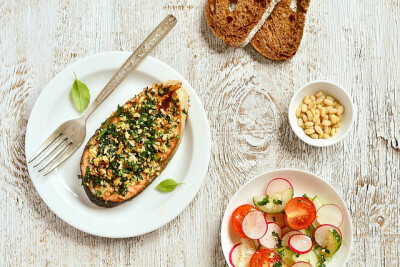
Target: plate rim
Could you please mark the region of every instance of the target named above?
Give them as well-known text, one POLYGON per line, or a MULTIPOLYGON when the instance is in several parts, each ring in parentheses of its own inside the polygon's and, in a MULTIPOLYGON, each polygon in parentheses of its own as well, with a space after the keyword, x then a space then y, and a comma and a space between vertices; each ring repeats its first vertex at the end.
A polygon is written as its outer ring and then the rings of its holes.
POLYGON ((229 260, 226 256, 224 252, 222 237, 223 224, 227 215, 227 209, 231 202, 243 189, 245 187, 252 182, 260 177, 274 172, 283 171, 294 171, 313 176, 325 184, 337 194, 342 202, 345 208, 344 212, 347 216, 349 218, 350 230, 349 236, 350 240, 348 247, 349 247, 348 252, 346 256, 345 262, 347 263, 350 257, 353 244, 354 240, 353 239, 353 233, 354 235, 352 219, 348 210, 347 206, 342 197, 336 190, 334 187, 320 177, 313 173, 309 171, 301 169, 293 168, 279 168, 277 169, 272 169, 268 171, 265 171, 254 176, 249 180, 241 186, 237 190, 229 200, 228 204, 226 205, 225 210, 223 216, 221 220, 221 225, 219 235, 220 233, 220 244, 223 256, 228 266, 231 266, 229 260))
POLYGON ((200 104, 198 110, 204 119, 202 123, 207 133, 202 141, 202 145, 204 148, 204 165, 207 167, 200 173, 201 181, 195 189, 191 191, 192 193, 181 199, 183 203, 182 208, 175 210, 164 220, 160 220, 162 223, 157 223, 138 234, 108 234, 98 230, 93 231, 78 224, 73 223, 74 220, 66 216, 51 203, 46 202, 38 189, 36 184, 33 179, 29 165, 28 161, 27 148, 27 137, 28 130, 31 126, 32 122, 32 115, 38 107, 39 99, 44 97, 44 92, 46 92, 50 83, 63 76, 64 70, 73 66, 77 66, 83 63, 100 57, 121 56, 126 58, 133 52, 127 51, 106 51, 85 56, 67 64, 51 78, 43 88, 36 99, 34 104, 30 112, 25 133, 25 142, 24 146, 25 152, 25 159, 30 180, 34 186, 36 191, 46 206, 58 217, 66 223, 74 228, 89 234, 101 237, 112 238, 126 238, 143 235, 156 230, 168 224, 182 213, 194 199, 198 193, 208 173, 211 155, 211 134, 209 120, 203 104, 196 91, 191 84, 187 81, 185 77, 176 70, 164 62, 152 56, 147 56, 143 61, 152 61, 164 68, 175 74, 183 83, 187 83, 190 87, 191 93, 191 98, 195 98, 200 104))

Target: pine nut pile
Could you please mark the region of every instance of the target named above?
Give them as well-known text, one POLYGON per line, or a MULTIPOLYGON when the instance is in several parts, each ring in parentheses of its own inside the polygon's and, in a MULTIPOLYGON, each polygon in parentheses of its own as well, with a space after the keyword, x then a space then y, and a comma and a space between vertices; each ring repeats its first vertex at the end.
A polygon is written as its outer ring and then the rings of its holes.
POLYGON ((296 110, 296 116, 298 119, 298 125, 304 130, 305 134, 314 139, 327 139, 333 136, 337 133, 342 121, 342 115, 344 111, 344 107, 335 99, 331 96, 327 96, 321 91, 320 91, 313 95, 305 96, 302 102, 296 110))

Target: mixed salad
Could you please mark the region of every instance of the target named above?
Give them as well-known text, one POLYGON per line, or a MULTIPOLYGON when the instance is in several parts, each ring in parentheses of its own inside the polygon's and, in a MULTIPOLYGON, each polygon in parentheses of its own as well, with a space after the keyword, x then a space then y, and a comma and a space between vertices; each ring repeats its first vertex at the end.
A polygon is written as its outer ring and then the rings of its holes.
POLYGON ((323 204, 318 196, 310 197, 305 194, 301 197, 294 197, 294 189, 290 182, 283 178, 274 178, 267 186, 265 195, 253 197, 254 206, 247 204, 237 207, 231 217, 231 223, 234 231, 241 239, 241 243, 234 245, 229 254, 230 264, 235 267, 326 267, 326 261, 340 249, 342 242, 342 234, 339 228, 342 224, 344 218, 342 210, 334 204, 323 204))

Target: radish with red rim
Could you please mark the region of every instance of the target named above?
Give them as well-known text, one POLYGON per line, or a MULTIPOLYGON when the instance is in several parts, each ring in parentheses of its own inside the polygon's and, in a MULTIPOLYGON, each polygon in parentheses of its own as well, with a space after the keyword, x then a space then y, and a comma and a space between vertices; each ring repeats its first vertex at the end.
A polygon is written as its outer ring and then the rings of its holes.
POLYGON ((331 204, 327 204, 322 206, 317 210, 316 218, 317 222, 321 225, 326 224, 330 224, 335 226, 338 227, 343 223, 344 216, 342 211, 337 205, 331 204))
POLYGON ((290 237, 288 242, 289 246, 295 253, 302 254, 308 253, 312 249, 313 245, 313 243, 310 237, 306 235, 302 234, 295 234, 290 237))
POLYGON ((241 243, 237 243, 239 244, 234 245, 231 250, 229 254, 229 256, 230 264, 234 267, 236 267, 238 263, 240 254, 240 247, 241 243))
POLYGON ((242 224, 242 229, 246 236, 251 239, 258 239, 264 236, 267 231, 268 227, 268 226, 263 213, 260 211, 255 210, 257 211, 252 211, 247 214, 244 218, 242 224))
POLYGON ((288 246, 288 242, 290 237, 297 234, 302 234, 301 232, 296 230, 292 230, 292 231, 285 233, 287 234, 282 235, 282 246, 288 246))
POLYGON ((300 262, 297 262, 291 265, 291 267, 313 267, 311 264, 303 261, 298 261, 300 262))
POLYGON ((272 195, 288 190, 293 190, 293 187, 291 183, 287 180, 283 178, 275 178, 268 183, 266 190, 266 194, 268 195, 272 195))
POLYGON ((273 249, 277 248, 277 246, 280 240, 281 236, 281 229, 278 224, 274 223, 268 223, 268 227, 267 231, 264 236, 259 239, 258 242, 263 246, 269 249, 273 249))
POLYGON ((339 234, 341 239, 342 237, 341 231, 336 227, 336 226, 328 224, 323 224, 325 225, 319 225, 321 226, 317 227, 314 233, 314 238, 317 244, 322 247, 331 228, 335 229, 339 234))

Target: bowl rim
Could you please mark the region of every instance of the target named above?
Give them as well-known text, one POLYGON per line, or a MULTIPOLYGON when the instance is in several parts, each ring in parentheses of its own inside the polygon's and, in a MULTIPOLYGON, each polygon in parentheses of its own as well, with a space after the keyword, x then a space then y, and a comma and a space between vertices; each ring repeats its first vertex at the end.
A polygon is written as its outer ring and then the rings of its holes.
MULTIPOLYGON (((288 111, 288 117, 289 123, 293 131, 299 139, 308 144, 317 147, 327 147, 336 144, 345 138, 348 134, 353 126, 354 122, 356 118, 356 107, 351 97, 345 89, 340 85, 334 82, 326 80, 316 80, 309 82, 298 89, 294 93, 289 104, 288 111), (295 103, 294 102, 295 98, 306 88, 310 86, 319 83, 323 83, 332 85, 336 87, 343 92, 345 97, 350 101, 350 107, 346 107, 346 112, 348 109, 351 116, 349 126, 344 130, 341 136, 334 140, 324 139, 323 138, 323 142, 317 142, 313 139, 307 136, 303 136, 298 133, 298 127, 296 118, 294 114, 291 115, 291 110, 295 103)), ((316 140, 321 140, 320 138, 316 140)))

